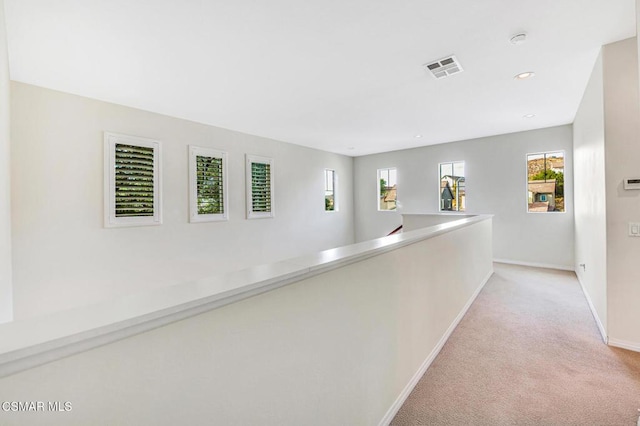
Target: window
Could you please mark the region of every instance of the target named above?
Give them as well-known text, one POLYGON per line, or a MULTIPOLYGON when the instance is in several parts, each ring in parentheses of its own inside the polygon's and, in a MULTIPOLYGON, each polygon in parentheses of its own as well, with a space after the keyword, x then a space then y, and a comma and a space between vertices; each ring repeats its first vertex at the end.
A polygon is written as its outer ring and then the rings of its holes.
POLYGON ((246 170, 247 214, 247 219, 274 217, 274 210, 273 196, 274 190, 273 167, 273 160, 269 158, 250 155, 246 155, 246 170))
POLYGON ((227 164, 227 153, 205 148, 190 146, 189 151, 190 210, 190 222, 202 222, 228 220, 227 174, 226 170, 227 164))
POLYGON ((527 155, 527 184, 528 212, 565 212, 564 195, 564 152, 560 151, 548 152, 527 155))
POLYGON ((389 211, 396 210, 397 206, 397 173, 395 168, 385 168, 383 169, 378 169, 378 195, 379 199, 378 208, 379 211, 389 211))
POLYGON ((161 164, 160 143, 156 141, 137 137, 104 132, 105 150, 105 227, 160 225, 162 220, 161 213, 161 187, 160 170, 161 164))
POLYGON ((466 207, 465 172, 465 165, 464 161, 440 163, 439 168, 440 211, 465 211, 466 207))
POLYGON ((335 170, 325 169, 325 211, 337 211, 336 186, 336 174, 335 170))

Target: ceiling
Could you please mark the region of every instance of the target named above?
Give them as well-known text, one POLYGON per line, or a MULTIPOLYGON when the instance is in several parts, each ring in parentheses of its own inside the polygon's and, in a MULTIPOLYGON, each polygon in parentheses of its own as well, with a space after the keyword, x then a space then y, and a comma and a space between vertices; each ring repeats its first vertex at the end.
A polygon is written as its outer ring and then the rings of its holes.
POLYGON ((354 156, 572 123, 601 45, 635 36, 635 0, 447 0, 264 0, 5 0, 10 71, 13 80, 328 151, 354 156), (454 54, 465 71, 439 80, 426 73, 423 64, 454 54), (510 44, 510 37, 525 31, 528 40, 522 45, 510 44), (512 77, 524 71, 534 71, 536 76, 519 82, 512 77))

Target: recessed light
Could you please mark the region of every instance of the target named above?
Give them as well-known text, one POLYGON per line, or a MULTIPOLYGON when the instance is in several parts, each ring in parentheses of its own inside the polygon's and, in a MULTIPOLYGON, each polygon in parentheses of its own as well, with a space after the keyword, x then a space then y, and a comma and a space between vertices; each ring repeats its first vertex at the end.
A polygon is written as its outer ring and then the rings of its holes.
POLYGON ((510 42, 515 45, 519 45, 524 43, 525 42, 527 37, 526 33, 519 33, 521 34, 517 34, 512 37, 511 36, 510 42))
POLYGON ((422 135, 421 134, 417 134, 413 137, 418 138, 422 138, 422 135))
POLYGON ((528 119, 535 117, 535 114, 527 114, 523 116, 523 118, 528 119))
POLYGON ((524 72, 515 76, 514 79, 518 80, 522 80, 535 76, 535 73, 533 72, 524 72))

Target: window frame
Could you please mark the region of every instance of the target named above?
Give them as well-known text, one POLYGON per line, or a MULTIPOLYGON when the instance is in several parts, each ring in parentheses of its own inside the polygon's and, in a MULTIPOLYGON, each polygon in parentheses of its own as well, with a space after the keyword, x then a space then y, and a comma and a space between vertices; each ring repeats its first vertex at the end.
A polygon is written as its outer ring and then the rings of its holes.
POLYGON ((339 210, 338 195, 337 187, 338 185, 338 177, 335 169, 324 168, 324 192, 325 206, 324 211, 328 213, 336 212, 339 210), (328 176, 328 172, 332 172, 332 182, 333 210, 327 210, 326 205, 326 200, 328 189, 327 190, 328 176))
MULTIPOLYGON (((547 214, 551 213, 555 215, 567 213, 568 207, 566 200, 566 188, 564 188, 563 193, 565 201, 563 211, 529 211, 529 175, 528 168, 529 156, 538 155, 545 155, 555 153, 561 153, 563 160, 563 177, 567 178, 566 177, 566 171, 567 157, 565 149, 557 149, 555 150, 548 150, 536 152, 530 152, 525 154, 525 208, 527 214, 547 214)), ((555 193, 554 196, 555 199, 555 193)))
POLYGON ((383 167, 377 169, 376 190, 376 207, 378 212, 398 212, 397 197, 397 167, 383 167), (380 188, 381 172, 387 170, 394 170, 396 174, 396 207, 393 209, 381 209, 380 206, 381 197, 380 196, 380 188))
POLYGON ((466 201, 466 177, 467 166, 465 160, 456 160, 452 161, 444 161, 438 163, 438 191, 437 189, 438 211, 439 213, 450 214, 466 214, 467 210, 466 201), (461 176, 465 178, 465 203, 464 210, 443 210, 442 207, 442 173, 441 171, 442 165, 451 164, 452 166, 452 176, 454 172, 454 163, 462 163, 464 167, 464 172, 465 176, 461 176))
POLYGON ((144 226, 156 226, 162 224, 162 160, 161 143, 156 140, 134 136, 104 131, 104 228, 144 226), (134 217, 132 216, 116 217, 116 183, 115 185, 116 147, 119 144, 135 146, 153 149, 153 154, 154 164, 153 169, 154 185, 153 216, 134 217))
POLYGON ((245 168, 246 200, 246 211, 247 219, 252 219, 271 218, 275 217, 275 196, 274 161, 272 158, 255 155, 247 154, 246 153, 245 168), (270 211, 266 212, 259 212, 253 211, 253 191, 252 182, 253 178, 252 173, 252 165, 253 163, 269 165, 270 189, 269 193, 270 199, 270 211))
POLYGON ((196 223, 222 221, 228 220, 229 216, 228 190, 227 153, 215 149, 189 145, 189 219, 190 223, 196 223), (198 212, 198 198, 197 175, 197 156, 212 158, 218 158, 222 160, 222 197, 223 213, 212 213, 202 214, 198 212))

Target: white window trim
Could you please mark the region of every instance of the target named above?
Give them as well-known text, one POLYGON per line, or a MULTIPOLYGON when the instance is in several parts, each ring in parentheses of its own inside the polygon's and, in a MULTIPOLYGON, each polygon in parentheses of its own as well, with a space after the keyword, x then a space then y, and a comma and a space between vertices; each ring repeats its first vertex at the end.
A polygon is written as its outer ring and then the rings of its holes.
POLYGON ((228 211, 229 206, 228 199, 228 185, 227 162, 227 153, 213 149, 189 145, 189 175, 190 197, 190 214, 189 219, 191 223, 195 223, 219 221, 227 221, 229 216, 228 211), (220 158, 222 162, 223 211, 223 213, 213 214, 199 214, 197 203, 198 199, 197 192, 197 156, 220 158))
POLYGON ((325 197, 326 195, 326 172, 328 171, 332 171, 333 173, 333 189, 334 205, 334 209, 332 210, 326 210, 326 206, 323 210, 327 213, 333 213, 338 212, 339 209, 338 194, 337 188, 338 184, 338 175, 335 169, 333 169, 325 168, 325 197))
MULTIPOLYGON (((465 174, 466 176, 466 168, 467 166, 465 160, 456 160, 452 161, 446 161, 438 163, 438 187, 437 191, 438 197, 437 196, 438 208, 438 213, 444 214, 455 215, 463 215, 468 214, 465 205, 465 210, 461 211, 459 210, 455 211, 449 210, 442 210, 442 204, 441 181, 441 167, 443 164, 447 164, 464 163, 465 169, 465 174)), ((466 189, 466 177, 464 175, 465 181, 465 191, 466 189)))
POLYGON ((271 218, 275 217, 275 197, 274 174, 274 160, 271 158, 254 155, 246 154, 245 170, 246 196, 246 203, 247 219, 271 218), (270 202, 271 207, 270 212, 254 212, 252 204, 253 195, 252 192, 252 171, 251 164, 254 163, 270 164, 270 202))
POLYGON ((562 153, 564 161, 563 173, 566 181, 567 158, 565 149, 559 149, 557 150, 550 150, 537 152, 527 153, 525 156, 525 193, 525 210, 527 214, 543 214, 543 215, 551 213, 551 217, 552 216, 560 215, 568 212, 568 204, 566 201, 566 186, 565 189, 565 200, 564 211, 560 212, 543 212, 529 211, 528 194, 529 190, 528 183, 529 182, 528 175, 528 157, 531 155, 539 155, 551 153, 562 153))
MULTIPOLYGON (((377 169, 376 190, 376 208, 378 212, 394 213, 398 213, 397 202, 397 198, 396 198, 396 209, 390 210, 380 208, 380 188, 381 170, 396 170, 396 175, 397 173, 397 167, 393 167, 385 167, 377 169)), ((395 178, 397 179, 397 174, 395 178)), ((397 197, 397 192, 396 193, 396 197, 397 197)))
POLYGON ((141 226, 153 226, 162 224, 162 178, 161 167, 162 161, 160 145, 159 141, 127 135, 109 132, 104 132, 104 163, 105 167, 104 178, 104 226, 107 228, 141 226), (115 148, 116 144, 124 144, 149 148, 153 148, 154 152, 154 215, 143 217, 116 217, 115 212, 115 148))

